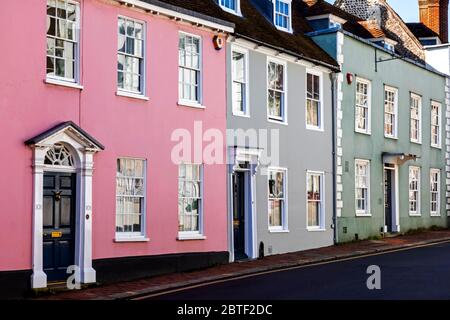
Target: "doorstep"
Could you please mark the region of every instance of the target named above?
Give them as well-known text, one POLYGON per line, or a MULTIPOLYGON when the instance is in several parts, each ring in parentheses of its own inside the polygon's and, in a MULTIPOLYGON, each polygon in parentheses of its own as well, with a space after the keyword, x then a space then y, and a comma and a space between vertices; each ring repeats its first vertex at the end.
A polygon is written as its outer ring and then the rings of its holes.
POLYGON ((196 271, 166 275, 132 281, 103 285, 97 287, 59 293, 38 298, 49 300, 103 300, 134 299, 144 295, 155 294, 169 290, 180 289, 194 285, 211 283, 212 282, 254 275, 263 272, 281 270, 289 268, 349 259, 367 255, 412 248, 425 245, 450 241, 450 230, 441 230, 439 231, 429 231, 411 235, 401 235, 394 238, 387 238, 380 240, 368 240, 297 252, 267 256, 261 259, 223 265, 196 271))

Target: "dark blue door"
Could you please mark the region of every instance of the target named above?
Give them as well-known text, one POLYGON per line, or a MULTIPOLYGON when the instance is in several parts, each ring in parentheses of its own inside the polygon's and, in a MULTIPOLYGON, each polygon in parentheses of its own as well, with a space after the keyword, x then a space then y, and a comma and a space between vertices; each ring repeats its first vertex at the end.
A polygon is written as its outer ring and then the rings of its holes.
POLYGON ((66 274, 67 267, 74 264, 75 216, 75 174, 65 173, 45 173, 44 177, 43 204, 43 261, 44 271, 47 275, 48 281, 54 281, 66 279, 69 275, 66 274))

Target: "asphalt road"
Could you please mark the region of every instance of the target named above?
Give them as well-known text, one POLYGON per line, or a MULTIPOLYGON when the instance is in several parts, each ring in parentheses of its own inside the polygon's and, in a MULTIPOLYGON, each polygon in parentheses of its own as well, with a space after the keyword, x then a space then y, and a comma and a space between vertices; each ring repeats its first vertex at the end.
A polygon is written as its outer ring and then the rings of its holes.
POLYGON ((450 299, 450 243, 444 243, 430 246, 343 261, 276 272, 184 290, 147 298, 147 299, 174 300, 270 300, 300 299, 304 300, 315 299, 450 299), (367 268, 372 265, 380 266, 380 276, 381 289, 368 290, 366 283, 371 274, 367 274, 367 268))

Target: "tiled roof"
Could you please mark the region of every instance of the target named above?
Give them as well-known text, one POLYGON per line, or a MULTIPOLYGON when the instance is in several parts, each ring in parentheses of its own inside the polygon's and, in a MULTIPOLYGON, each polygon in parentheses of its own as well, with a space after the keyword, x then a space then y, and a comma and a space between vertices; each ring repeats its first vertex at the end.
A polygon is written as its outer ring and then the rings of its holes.
MULTIPOLYGON (((300 4, 296 1, 293 2, 293 10, 292 25, 294 30, 293 34, 279 30, 258 11, 252 4, 250 0, 240 0, 241 6, 242 17, 226 12, 220 8, 218 4, 213 0, 158 0, 161 2, 174 6, 200 13, 200 14, 234 23, 235 27, 235 35, 251 40, 260 44, 268 46, 295 56, 301 58, 336 69, 338 68, 337 62, 322 49, 311 40, 305 33, 312 31, 301 11, 294 9, 300 4)), ((141 0, 141 1, 155 4, 155 0, 141 0)))
POLYGON ((373 38, 377 38, 386 37, 384 30, 377 24, 371 21, 359 21, 358 23, 362 26, 371 34, 373 38))

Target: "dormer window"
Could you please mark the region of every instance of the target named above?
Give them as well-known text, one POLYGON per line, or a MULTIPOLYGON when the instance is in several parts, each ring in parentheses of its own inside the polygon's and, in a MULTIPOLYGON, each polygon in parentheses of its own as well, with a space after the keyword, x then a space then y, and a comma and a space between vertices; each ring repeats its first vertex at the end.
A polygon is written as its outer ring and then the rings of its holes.
POLYGON ((240 8, 240 0, 219 0, 219 3, 222 9, 225 11, 232 13, 236 15, 241 15, 240 8))
POLYGON ((385 42, 384 44, 384 48, 392 52, 396 51, 395 50, 394 45, 393 45, 389 43, 385 42))
POLYGON ((277 28, 281 30, 291 32, 291 1, 293 0, 274 0, 274 23, 277 28))

